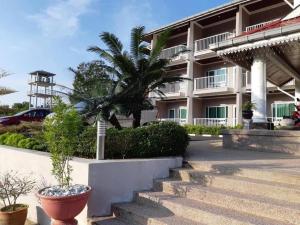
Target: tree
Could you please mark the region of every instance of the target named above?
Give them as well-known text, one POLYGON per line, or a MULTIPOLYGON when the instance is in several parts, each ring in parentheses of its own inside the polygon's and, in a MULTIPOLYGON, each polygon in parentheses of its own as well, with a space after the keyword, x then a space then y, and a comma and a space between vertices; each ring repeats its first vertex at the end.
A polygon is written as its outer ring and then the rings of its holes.
POLYGON ((21 103, 15 103, 12 105, 12 109, 14 112, 15 113, 21 112, 29 109, 29 102, 25 102, 25 101, 21 103))
MULTIPOLYGON (((0 85, 0 96, 3 95, 14 93, 15 91, 11 89, 6 87, 1 87, 0 85)), ((5 71, 1 69, 0 70, 0 79, 4 77, 11 75, 5 71)))
POLYGON ((105 62, 104 67, 107 73, 114 81, 113 90, 107 104, 112 108, 118 108, 121 113, 127 116, 133 115, 133 127, 135 128, 140 126, 141 116, 142 111, 152 109, 152 103, 148 97, 151 92, 157 93, 162 97, 165 95, 158 89, 165 87, 165 84, 179 82, 184 80, 184 78, 177 76, 168 76, 166 72, 166 66, 170 63, 170 59, 164 59, 160 58, 161 53, 165 46, 170 35, 170 31, 165 31, 159 36, 153 49, 149 50, 143 39, 145 32, 145 26, 132 28, 131 35, 130 52, 125 50, 119 38, 117 38, 114 34, 106 32, 100 33, 100 38, 106 46, 107 50, 96 46, 91 47, 87 50, 98 54, 101 60, 105 62))

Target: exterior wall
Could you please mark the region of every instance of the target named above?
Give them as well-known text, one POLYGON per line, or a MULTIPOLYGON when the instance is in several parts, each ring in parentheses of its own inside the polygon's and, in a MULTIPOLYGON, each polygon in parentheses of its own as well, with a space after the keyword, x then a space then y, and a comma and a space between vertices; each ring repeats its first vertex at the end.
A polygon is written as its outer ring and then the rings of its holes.
POLYGON ((176 111, 175 119, 176 118, 178 118, 178 109, 181 107, 187 107, 187 103, 186 100, 179 100, 177 101, 169 101, 171 102, 165 101, 161 101, 157 102, 157 108, 159 113, 158 114, 158 118, 168 118, 169 116, 169 109, 175 109, 176 111))
MULTIPOLYGON (((169 176, 169 169, 174 168, 182 167, 182 157, 171 157, 171 158, 124 160, 103 160, 99 161, 74 158, 71 164, 73 168, 72 177, 72 183, 82 184, 91 186, 93 190, 88 205, 84 210, 77 218, 80 225, 88 225, 88 218, 92 217, 107 216, 111 214, 110 208, 112 203, 123 202, 130 202, 133 198, 134 192, 151 189, 153 185, 153 179, 165 178, 169 176)), ((40 152, 22 149, 18 149, 5 146, 0 146, 0 172, 11 170, 18 171, 22 174, 30 174, 32 178, 37 179, 39 188, 57 184, 51 174, 51 163, 49 154, 40 152)), ((30 205, 29 210, 28 218, 33 221, 41 225, 50 225, 51 222, 42 209, 35 194, 38 191, 34 189, 30 195, 20 198, 19 202, 30 205)))
MULTIPOLYGON (((187 60, 175 63, 175 65, 187 63, 187 68, 184 74, 192 80, 205 76, 207 71, 226 67, 228 70, 228 74, 231 79, 229 85, 229 89, 219 90, 212 88, 206 88, 204 92, 194 90, 193 81, 188 84, 186 90, 187 103, 179 103, 183 99, 171 100, 177 103, 158 102, 158 109, 160 118, 168 117, 168 109, 173 107, 177 109, 181 106, 187 106, 188 122, 191 123, 191 114, 193 118, 201 118, 205 117, 205 109, 207 105, 219 104, 229 104, 229 115, 235 117, 232 109, 235 104, 237 107, 237 113, 238 123, 242 122, 241 116, 243 103, 251 100, 249 94, 249 89, 243 88, 242 85, 243 81, 241 68, 237 67, 230 63, 221 61, 214 53, 208 49, 198 52, 190 52, 187 60), (207 96, 210 96, 210 102, 206 101, 207 96), (224 100, 220 101, 220 96, 224 96, 224 100), (216 59, 215 64, 213 59, 216 59), (228 97, 230 100, 228 103, 228 97), (232 97, 227 96, 232 95, 232 97)), ((168 47, 186 43, 189 50, 195 50, 195 41, 201 39, 224 33, 225 32, 231 32, 240 35, 249 26, 283 17, 292 11, 291 7, 283 2, 273 6, 270 0, 270 6, 262 9, 258 9, 249 13, 242 4, 236 7, 236 15, 231 18, 209 25, 203 26, 194 21, 190 21, 190 26, 188 32, 169 40, 168 47)), ((268 95, 267 113, 269 118, 271 115, 271 104, 275 101, 285 101, 288 97, 282 94, 276 94, 277 97, 268 95)), ((208 15, 207 18, 202 18, 198 20, 209 18, 214 15, 208 15)), ((169 73, 178 75, 179 71, 169 73)), ((186 30, 186 24, 180 28, 186 30)))

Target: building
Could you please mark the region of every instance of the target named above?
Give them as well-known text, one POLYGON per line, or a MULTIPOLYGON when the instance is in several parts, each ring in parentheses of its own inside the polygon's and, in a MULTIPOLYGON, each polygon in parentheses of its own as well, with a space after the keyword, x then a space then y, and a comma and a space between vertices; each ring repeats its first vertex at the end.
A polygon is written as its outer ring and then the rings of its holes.
MULTIPOLYGON (((220 47, 222 43, 228 42, 233 44, 229 47, 239 47, 232 42, 247 34, 257 33, 269 25, 278 24, 280 20, 292 12, 299 1, 277 0, 238 0, 178 21, 145 34, 145 40, 154 46, 159 34, 169 28, 172 32, 166 48, 162 53, 161 57, 170 57, 183 49, 190 50, 172 59, 168 69, 169 76, 178 75, 191 79, 180 83, 170 84, 163 90, 166 96, 163 100, 151 94, 151 97, 155 99, 159 120, 172 120, 181 123, 208 125, 220 125, 233 126, 242 123, 242 106, 244 102, 249 101, 254 98, 255 94, 252 90, 259 90, 256 85, 257 79, 252 83, 251 71, 253 67, 237 63, 234 57, 241 57, 253 62, 253 55, 241 54, 234 54, 229 57, 225 53, 224 47, 220 47)), ((265 115, 269 121, 278 122, 285 116, 289 116, 294 109, 295 100, 288 95, 295 95, 295 76, 286 76, 289 72, 282 61, 275 61, 266 68, 266 91, 265 115), (278 79, 285 77, 280 83, 271 79, 272 74, 277 74, 278 79)), ((250 48, 255 39, 247 44, 250 48)), ((296 11, 294 17, 300 16, 296 11)), ((267 66, 263 64, 258 66, 267 66)))
POLYGON ((41 71, 35 71, 30 73, 28 82, 29 86, 29 90, 28 94, 29 98, 29 107, 32 108, 46 108, 51 109, 51 108, 53 104, 53 97, 55 96, 55 92, 53 89, 56 84, 54 78, 55 74, 48 72, 40 70, 41 71))

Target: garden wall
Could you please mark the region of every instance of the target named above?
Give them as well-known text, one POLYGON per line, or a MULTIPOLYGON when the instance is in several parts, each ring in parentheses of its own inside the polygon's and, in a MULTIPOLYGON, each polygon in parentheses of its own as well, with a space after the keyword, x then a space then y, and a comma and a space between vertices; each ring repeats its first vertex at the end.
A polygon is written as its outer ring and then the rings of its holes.
MULTIPOLYGON (((77 218, 80 225, 87 225, 87 218, 110 215, 110 208, 112 203, 123 202, 127 202, 132 200, 135 191, 148 190, 152 188, 153 184, 153 179, 169 177, 169 168, 176 168, 182 166, 182 157, 175 157, 173 158, 147 159, 138 160, 106 160, 100 161, 75 158, 72 162, 73 170, 73 183, 90 185, 93 189, 91 197, 87 207, 77 218)), ((4 172, 8 170, 15 170, 25 174, 31 173, 34 178, 38 181, 41 187, 57 184, 51 174, 51 162, 48 154, 46 153, 14 148, 5 146, 0 146, 0 172, 4 172)), ((36 190, 32 190, 34 191, 28 196, 21 198, 19 202, 29 204, 30 208, 28 218, 33 221, 37 222, 41 225, 50 225, 50 221, 41 208, 35 195, 36 190)))

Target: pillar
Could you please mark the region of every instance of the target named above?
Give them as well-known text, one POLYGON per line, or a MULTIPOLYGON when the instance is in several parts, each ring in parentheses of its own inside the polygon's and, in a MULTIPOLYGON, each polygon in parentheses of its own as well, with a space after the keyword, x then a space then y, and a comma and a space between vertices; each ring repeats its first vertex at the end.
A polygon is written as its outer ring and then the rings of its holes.
POLYGON ((260 57, 254 57, 253 63, 251 69, 251 100, 255 105, 253 120, 254 123, 263 123, 267 122, 266 103, 266 95, 267 90, 266 83, 267 85, 266 74, 266 61, 264 58, 260 57))
POLYGON ((298 103, 297 98, 300 99, 300 80, 295 80, 295 95, 297 103, 295 104, 299 104, 299 101, 298 103))
POLYGON ((239 124, 243 124, 242 113, 243 98, 242 85, 242 68, 238 66, 237 66, 235 71, 236 71, 235 75, 235 79, 236 87, 235 86, 236 92, 236 123, 239 124))
POLYGON ((188 53, 187 70, 187 75, 190 80, 186 81, 187 83, 187 90, 186 94, 187 98, 187 123, 189 124, 193 124, 194 117, 193 116, 193 100, 194 80, 194 35, 195 25, 192 21, 188 30, 187 44, 187 48, 191 51, 188 53))

